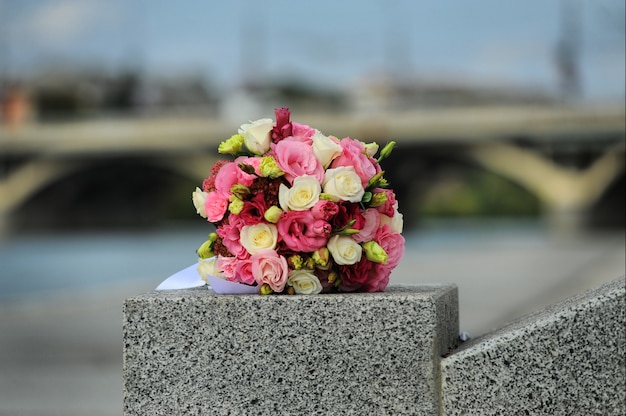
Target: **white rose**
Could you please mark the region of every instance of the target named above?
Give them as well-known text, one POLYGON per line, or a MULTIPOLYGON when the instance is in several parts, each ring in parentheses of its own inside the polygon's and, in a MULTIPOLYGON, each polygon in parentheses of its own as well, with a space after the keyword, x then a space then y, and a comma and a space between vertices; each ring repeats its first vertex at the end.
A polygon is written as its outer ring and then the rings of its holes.
POLYGON ((326 170, 323 182, 323 192, 328 194, 336 200, 342 200, 352 202, 360 202, 364 193, 364 189, 360 178, 352 166, 344 167, 335 168, 326 170))
POLYGON ((361 259, 362 253, 362 247, 351 238, 346 236, 335 235, 329 239, 327 246, 336 264, 341 265, 350 265, 358 263, 361 259))
POLYGON ((293 287, 296 294, 319 294, 323 289, 321 284, 319 280, 315 274, 310 270, 301 269, 290 272, 288 278, 287 285, 293 287))
POLYGON ((218 259, 214 256, 206 259, 198 259, 199 264, 198 265, 197 270, 200 275, 201 279, 208 283, 208 276, 213 276, 221 278, 225 278, 223 273, 218 269, 216 260, 218 259))
POLYGON ((310 209, 312 207, 318 202, 321 191, 321 187, 316 178, 306 175, 294 178, 292 187, 289 188, 283 184, 280 185, 279 190, 279 204, 284 211, 298 211, 310 209))
POLYGON ((207 218, 205 203, 208 193, 204 192, 197 187, 192 194, 192 200, 198 214, 203 218, 207 218))
POLYGON ((251 255, 265 249, 273 249, 276 247, 278 234, 276 226, 272 224, 261 223, 250 226, 243 226, 240 232, 240 241, 242 245, 251 255))
POLYGON ((392 217, 382 214, 380 216, 380 221, 381 225, 388 225, 391 231, 395 233, 402 233, 403 229, 403 215, 398 211, 397 207, 394 207, 394 216, 392 217))
POLYGON ((312 146, 314 155, 318 161, 322 164, 326 169, 333 159, 342 154, 343 149, 335 140, 322 134, 320 131, 316 130, 316 131, 312 138, 313 144, 312 146))
POLYGON ((248 124, 244 124, 240 126, 238 133, 243 136, 246 148, 251 152, 257 155, 262 155, 270 149, 271 137, 270 133, 275 124, 272 119, 259 119, 248 124))

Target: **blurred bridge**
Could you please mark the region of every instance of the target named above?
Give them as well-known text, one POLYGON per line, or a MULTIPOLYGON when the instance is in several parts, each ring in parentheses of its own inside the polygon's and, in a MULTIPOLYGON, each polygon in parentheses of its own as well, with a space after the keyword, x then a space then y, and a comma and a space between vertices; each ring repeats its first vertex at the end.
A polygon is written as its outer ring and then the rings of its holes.
MULTIPOLYGON (((505 177, 527 189, 541 200, 548 212, 567 213, 584 213, 624 171, 625 127, 625 107, 504 107, 500 108, 475 108, 370 114, 361 116, 305 114, 295 114, 296 121, 314 126, 323 132, 341 137, 350 136, 366 141, 375 140, 382 145, 387 139, 399 142, 388 171, 394 178, 394 189, 399 179, 406 181, 419 173, 418 164, 427 157, 457 157, 505 177)), ((218 144, 236 131, 238 125, 215 119, 191 118, 129 118, 65 123, 24 125, 16 129, 0 127, 0 223, 38 192, 71 174, 87 170, 94 162, 132 157, 192 178, 200 183, 219 156, 216 151, 218 144)), ((411 191, 406 187, 398 193, 411 191)))

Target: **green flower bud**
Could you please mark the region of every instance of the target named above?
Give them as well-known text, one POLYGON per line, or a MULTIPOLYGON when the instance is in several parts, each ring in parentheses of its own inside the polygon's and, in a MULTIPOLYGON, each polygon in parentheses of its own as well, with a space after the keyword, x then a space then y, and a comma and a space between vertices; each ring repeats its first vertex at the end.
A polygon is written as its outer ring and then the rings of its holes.
POLYGON ((235 215, 238 215, 242 210, 244 206, 244 202, 240 199, 233 195, 229 196, 230 203, 228 207, 229 212, 235 215))
POLYGON ((333 202, 337 202, 338 199, 337 198, 333 198, 330 194, 326 193, 322 193, 319 195, 319 199, 322 200, 332 201, 333 202))
POLYGON ((225 141, 222 142, 218 147, 218 152, 221 154, 230 154, 235 155, 240 154, 244 143, 244 136, 237 134, 235 134, 225 141))
POLYGON ((274 293, 274 292, 271 288, 267 283, 265 283, 261 286, 259 294, 260 293, 262 295, 268 295, 274 293))
POLYGON ((284 175, 284 172, 281 170, 276 161, 272 156, 266 156, 261 159, 261 162, 259 166, 259 170, 262 177, 268 177, 274 179, 284 175))
POLYGON ((384 147, 381 151, 379 156, 378 161, 379 162, 386 158, 390 156, 391 152, 397 143, 394 141, 389 141, 384 147))
POLYGON ((365 189, 370 189, 378 187, 380 182, 383 178, 382 177, 384 173, 384 171, 380 171, 382 172, 379 172, 371 178, 370 179, 367 184, 365 189))
POLYGON ((230 192, 231 194, 241 200, 243 200, 247 198, 250 194, 250 189, 246 186, 242 184, 235 184, 231 187, 230 192))
POLYGON ((287 262, 289 267, 294 270, 299 270, 303 267, 304 263, 304 259, 301 256, 297 254, 293 254, 287 258, 287 262))
POLYGON ((377 263, 386 263, 388 256, 384 249, 380 245, 374 241, 368 241, 370 242, 363 243, 362 247, 367 259, 370 261, 377 263))
POLYGON ((310 257, 308 257, 305 262, 302 268, 309 270, 313 270, 315 267, 315 261, 310 257))
POLYGON ((268 222, 276 224, 280 219, 282 215, 283 211, 277 206, 272 206, 266 210, 264 214, 264 217, 268 222))
POLYGON ((217 238, 217 233, 211 233, 208 240, 203 243, 196 251, 197 255, 202 259, 213 257, 215 254, 213 251, 214 245, 217 238))
POLYGON ((327 247, 323 247, 313 252, 312 257, 311 257, 317 267, 317 268, 324 269, 328 267, 330 258, 330 253, 327 247))
POLYGON ((381 206, 387 202, 387 197, 386 193, 382 192, 378 193, 373 194, 370 202, 369 206, 373 208, 381 206))

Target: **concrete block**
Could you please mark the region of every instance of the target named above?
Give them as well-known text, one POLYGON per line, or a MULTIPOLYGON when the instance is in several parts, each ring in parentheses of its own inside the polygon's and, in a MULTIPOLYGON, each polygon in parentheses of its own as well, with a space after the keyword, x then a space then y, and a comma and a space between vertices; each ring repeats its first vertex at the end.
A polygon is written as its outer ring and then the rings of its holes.
POLYGON ((625 370, 626 323, 625 314, 625 280, 622 278, 533 314, 500 330, 465 345, 442 361, 443 415, 622 415, 626 407, 625 392, 626 379, 625 370))
POLYGON ((124 415, 310 415, 432 415, 438 413, 440 397, 440 356, 453 348, 458 336, 458 309, 457 288, 452 285, 388 287, 385 293, 300 296, 216 295, 205 288, 151 293, 127 299, 124 306, 124 415))

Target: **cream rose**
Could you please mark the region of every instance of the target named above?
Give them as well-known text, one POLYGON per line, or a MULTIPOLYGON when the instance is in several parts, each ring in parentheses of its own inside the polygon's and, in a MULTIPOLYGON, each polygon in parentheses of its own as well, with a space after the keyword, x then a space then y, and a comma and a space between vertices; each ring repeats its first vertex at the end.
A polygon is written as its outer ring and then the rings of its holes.
POLYGON ((312 147, 314 155, 318 161, 322 164, 324 168, 327 168, 334 158, 338 156, 342 153, 343 149, 335 140, 322 134, 320 131, 316 130, 312 138, 313 143, 312 147))
POLYGON ((206 198, 208 194, 200 189, 197 186, 195 190, 192 194, 192 200, 198 214, 203 218, 207 218, 207 215, 205 205, 206 198))
POLYGON ((403 215, 398 211, 397 207, 394 207, 394 216, 392 217, 382 214, 380 216, 380 221, 381 225, 388 225, 391 231, 395 233, 402 233, 403 229, 403 215))
POLYGON ((292 187, 288 188, 283 184, 280 185, 279 190, 279 201, 281 208, 285 211, 300 211, 310 209, 318 202, 321 191, 321 187, 316 178, 306 175, 295 177, 292 187))
POLYGON ((251 255, 265 249, 270 249, 272 250, 276 247, 278 234, 276 226, 272 224, 259 223, 255 225, 247 226, 243 226, 240 232, 240 243, 251 255))
POLYGON ((270 133, 275 124, 272 119, 260 119, 247 124, 241 125, 238 131, 239 134, 243 136, 246 148, 251 152, 257 155, 262 155, 270 149, 271 137, 270 133))
POLYGON ((199 264, 198 265, 197 270, 200 275, 201 279, 208 283, 208 275, 213 276, 221 278, 225 278, 223 273, 219 269, 217 266, 217 258, 218 257, 214 256, 206 259, 198 259, 199 264))
POLYGON ((362 255, 362 247, 351 238, 346 236, 335 235, 329 239, 327 246, 332 256, 335 263, 339 265, 350 265, 358 263, 361 259, 362 255))
POLYGON ((338 168, 328 169, 325 173, 323 183, 323 192, 329 195, 336 200, 342 200, 352 202, 360 202, 364 194, 364 190, 361 179, 352 166, 343 166, 338 168))
POLYGON ((319 294, 323 289, 321 284, 319 280, 311 270, 301 269, 290 272, 287 282, 287 285, 293 287, 296 294, 319 294))

